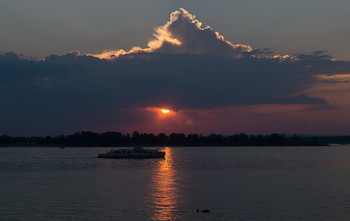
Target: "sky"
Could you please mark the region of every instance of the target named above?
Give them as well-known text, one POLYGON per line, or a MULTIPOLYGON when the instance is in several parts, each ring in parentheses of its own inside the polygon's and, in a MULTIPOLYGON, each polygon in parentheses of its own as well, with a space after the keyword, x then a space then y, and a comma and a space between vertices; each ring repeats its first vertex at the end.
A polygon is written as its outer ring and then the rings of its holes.
POLYGON ((320 0, 316 3, 311 1, 255 0, 246 1, 170 0, 127 1, 91 0, 58 1, 46 0, 3 0, 0 9, 0 100, 0 133, 17 136, 70 134, 79 131, 118 131, 129 133, 136 131, 150 133, 210 133, 233 134, 239 133, 256 134, 282 133, 291 134, 321 134, 346 135, 350 133, 350 59, 349 48, 350 31, 348 27, 350 2, 339 0, 334 1, 320 0))

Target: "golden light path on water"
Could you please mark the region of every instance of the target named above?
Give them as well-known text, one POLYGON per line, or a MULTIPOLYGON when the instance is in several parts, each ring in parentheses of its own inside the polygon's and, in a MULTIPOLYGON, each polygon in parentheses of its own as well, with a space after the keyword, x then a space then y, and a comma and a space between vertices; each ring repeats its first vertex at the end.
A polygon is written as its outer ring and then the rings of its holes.
POLYGON ((158 167, 152 180, 151 192, 150 199, 154 212, 150 218, 150 220, 176 220, 177 207, 179 196, 177 187, 175 181, 175 174, 176 172, 173 168, 173 162, 172 149, 166 146, 163 151, 165 151, 166 155, 164 160, 159 161, 158 167))

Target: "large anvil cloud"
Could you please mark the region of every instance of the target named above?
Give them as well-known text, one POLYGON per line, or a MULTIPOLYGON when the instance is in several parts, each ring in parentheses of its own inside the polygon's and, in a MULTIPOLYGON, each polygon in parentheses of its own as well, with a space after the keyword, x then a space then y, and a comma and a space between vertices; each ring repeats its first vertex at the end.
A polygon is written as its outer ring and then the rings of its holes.
POLYGON ((249 45, 236 44, 226 41, 222 35, 207 26, 203 28, 201 22, 195 19, 195 16, 191 14, 183 8, 181 8, 171 13, 169 21, 165 25, 155 28, 154 39, 150 40, 147 48, 135 47, 128 51, 122 49, 116 50, 106 50, 104 53, 93 55, 100 58, 112 59, 122 55, 134 53, 140 53, 144 52, 149 53, 178 54, 212 55, 229 58, 237 58, 242 57, 243 53, 252 51, 252 49, 249 45))

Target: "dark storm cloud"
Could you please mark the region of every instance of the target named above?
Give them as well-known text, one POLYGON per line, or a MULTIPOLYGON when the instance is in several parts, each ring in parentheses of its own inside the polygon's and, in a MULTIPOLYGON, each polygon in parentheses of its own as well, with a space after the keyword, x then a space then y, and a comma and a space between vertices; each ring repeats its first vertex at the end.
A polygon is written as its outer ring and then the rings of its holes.
POLYGON ((13 53, 1 54, 0 59, 0 98, 2 102, 0 109, 0 119, 5 132, 10 128, 24 128, 24 130, 42 128, 41 134, 51 125, 58 131, 69 128, 73 131, 88 125, 99 125, 126 122, 125 118, 137 112, 125 111, 140 108, 160 106, 170 106, 176 109, 189 108, 193 109, 210 108, 238 105, 281 104, 312 104, 327 105, 326 101, 320 98, 310 96, 305 92, 318 80, 320 75, 326 76, 350 73, 350 61, 337 61, 322 52, 293 56, 283 56, 275 55, 268 49, 253 49, 249 46, 230 43, 209 27, 201 28, 201 23, 186 11, 181 9, 172 14, 170 21, 155 30, 156 39, 151 41, 146 49, 138 48, 127 51, 108 52, 107 60, 72 52, 62 56, 52 55, 41 61, 26 59, 13 53))
POLYGON ((301 57, 295 61, 282 61, 276 58, 266 58, 246 57, 238 59, 225 59, 206 55, 168 54, 137 54, 121 56, 117 59, 109 61, 88 56, 81 56, 74 53, 61 56, 52 55, 42 61, 24 59, 14 56, 9 60, 9 55, 0 56, 1 96, 5 106, 26 108, 31 107, 62 108, 73 105, 77 107, 96 108, 111 108, 157 106, 167 104, 180 108, 211 108, 221 106, 263 104, 315 104, 326 103, 320 98, 311 97, 304 93, 316 80, 314 76, 318 74, 320 70, 329 70, 338 75, 343 69, 350 70, 349 62, 337 61, 322 58, 318 59, 314 58, 305 60, 301 57))
MULTIPOLYGON (((349 73, 350 67, 349 62, 331 60, 312 56, 312 60, 306 55, 301 56, 296 60, 288 60, 284 61, 279 58, 268 58, 246 57, 238 59, 228 59, 205 55, 171 54, 136 54, 121 56, 114 60, 105 60, 73 53, 61 56, 52 55, 41 61, 20 58, 14 54, 7 54, 0 56, 0 97, 1 101, 0 114, 1 122, 4 129, 22 125, 21 128, 33 130, 53 125, 56 129, 63 128, 74 128, 73 131, 88 125, 94 125, 123 122, 128 115, 123 108, 138 108, 154 106, 171 106, 178 109, 187 108, 199 109, 204 108, 213 108, 221 106, 266 104, 326 104, 325 100, 307 95, 303 92, 310 88, 318 80, 315 76, 321 73, 327 75, 349 73)), ((40 133, 46 133, 46 129, 40 133)))

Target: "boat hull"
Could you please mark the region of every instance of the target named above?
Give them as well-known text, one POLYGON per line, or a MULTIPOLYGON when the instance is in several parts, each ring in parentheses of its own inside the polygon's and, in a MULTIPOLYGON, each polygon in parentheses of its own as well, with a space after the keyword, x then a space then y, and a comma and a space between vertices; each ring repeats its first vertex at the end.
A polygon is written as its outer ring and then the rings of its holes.
POLYGON ((111 153, 102 154, 98 154, 98 158, 102 158, 119 159, 135 159, 160 158, 164 158, 165 156, 165 152, 155 152, 151 153, 115 153, 109 154, 111 153))
POLYGON ((102 154, 98 154, 98 158, 102 158, 119 159, 135 159, 152 158, 163 158, 165 157, 165 153, 158 153, 160 154, 146 155, 138 155, 134 154, 122 155, 114 155, 102 154))

